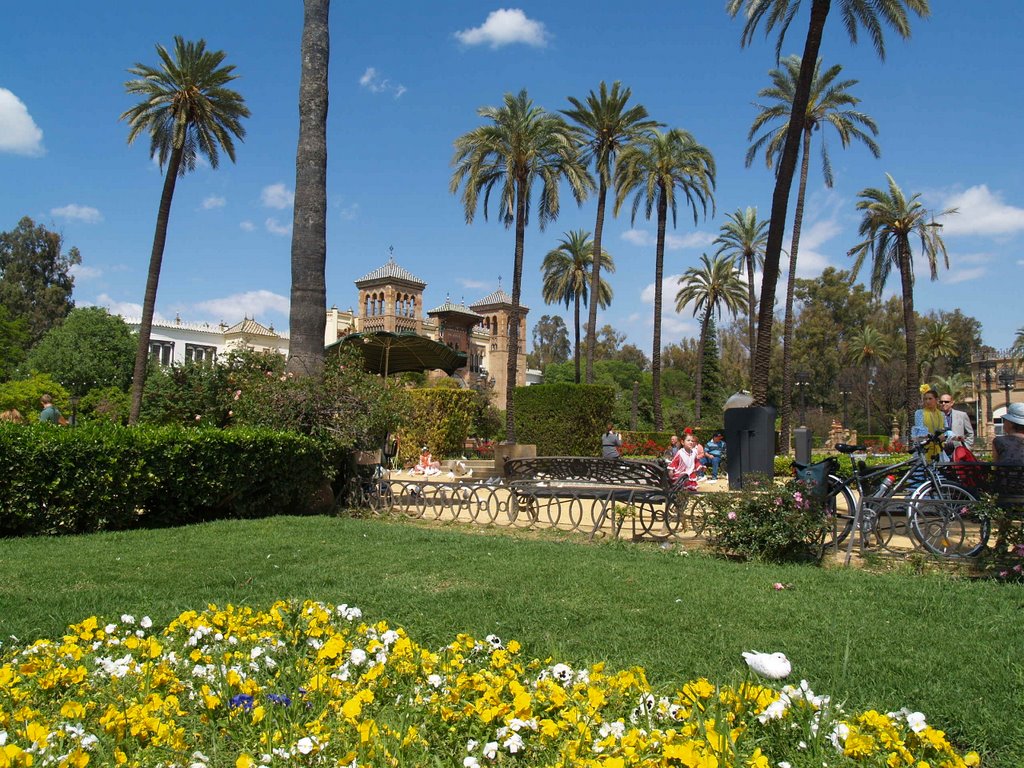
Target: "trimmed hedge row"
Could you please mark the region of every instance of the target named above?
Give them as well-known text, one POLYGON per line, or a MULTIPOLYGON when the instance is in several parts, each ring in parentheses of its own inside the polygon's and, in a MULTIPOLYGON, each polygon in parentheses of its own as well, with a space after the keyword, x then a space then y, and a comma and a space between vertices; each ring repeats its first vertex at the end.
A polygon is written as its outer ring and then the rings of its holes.
POLYGON ((599 456, 601 449, 601 436, 612 419, 615 393, 613 387, 601 385, 558 383, 516 388, 514 392, 516 436, 519 443, 535 444, 538 456, 599 456))
MULTIPOLYGON (((895 453, 886 455, 869 455, 863 459, 868 468, 892 465, 904 461, 909 458, 909 454, 903 453, 895 453)), ((836 475, 845 478, 851 475, 851 463, 848 457, 838 453, 812 453, 812 463, 819 462, 830 456, 838 459, 839 467, 836 475)), ((775 456, 774 461, 774 474, 778 477, 791 477, 791 466, 793 462, 793 456, 775 456)))
POLYGON ((308 512, 315 494, 333 475, 342 457, 319 441, 298 434, 258 429, 219 430, 91 425, 72 429, 41 425, 1 425, 0 430, 0 537, 116 530, 143 527, 159 527, 230 518, 251 518, 308 512))

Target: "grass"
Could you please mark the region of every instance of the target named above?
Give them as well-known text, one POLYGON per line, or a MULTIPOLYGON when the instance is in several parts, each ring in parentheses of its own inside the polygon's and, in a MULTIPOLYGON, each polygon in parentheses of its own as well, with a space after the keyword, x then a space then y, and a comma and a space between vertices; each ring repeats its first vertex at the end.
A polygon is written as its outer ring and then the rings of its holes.
POLYGON ((282 597, 308 598, 361 606, 366 618, 404 626, 419 641, 436 647, 463 630, 480 637, 489 633, 522 641, 525 654, 582 664, 606 660, 616 667, 642 665, 657 688, 700 676, 723 682, 740 679, 742 650, 784 651, 793 663, 794 675, 855 709, 919 709, 958 744, 983 751, 986 766, 1017 766, 1024 751, 1024 666, 1020 651, 1024 594, 1018 586, 968 581, 941 574, 885 573, 730 562, 653 546, 616 543, 586 544, 578 538, 450 527, 440 528, 402 522, 318 517, 222 522, 176 529, 0 541, 0 636, 6 644, 60 635, 68 623, 90 616, 150 615, 158 626, 184 610, 231 602, 263 607, 282 597), (793 585, 776 592, 774 581, 793 585))

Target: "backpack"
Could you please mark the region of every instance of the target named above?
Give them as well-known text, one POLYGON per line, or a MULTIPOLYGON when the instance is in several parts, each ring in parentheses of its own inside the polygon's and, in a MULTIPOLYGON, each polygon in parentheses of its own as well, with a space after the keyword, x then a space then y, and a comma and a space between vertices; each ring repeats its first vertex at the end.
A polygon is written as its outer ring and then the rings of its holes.
POLYGON ((983 479, 983 471, 978 461, 970 449, 961 444, 954 448, 951 458, 952 465, 950 469, 952 474, 961 485, 970 488, 981 486, 983 479), (972 467, 971 464, 979 464, 979 466, 972 467))

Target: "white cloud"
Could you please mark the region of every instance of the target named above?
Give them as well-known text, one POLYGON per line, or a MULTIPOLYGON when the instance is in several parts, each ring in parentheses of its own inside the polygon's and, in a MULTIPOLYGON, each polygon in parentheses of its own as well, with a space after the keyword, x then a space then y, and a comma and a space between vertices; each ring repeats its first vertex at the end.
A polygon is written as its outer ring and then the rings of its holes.
MULTIPOLYGON (((662 340, 663 344, 672 342, 683 336, 696 336, 699 331, 699 323, 688 314, 689 307, 684 308, 684 313, 680 314, 675 311, 676 303, 676 295, 679 289, 678 281, 681 275, 676 274, 663 277, 662 284, 662 340)), ((641 301, 653 309, 654 303, 654 283, 649 283, 641 290, 641 301)), ((653 328, 653 311, 647 314, 646 324, 653 328)))
POLYGON ((289 312, 289 299, 285 297, 267 290, 257 290, 199 302, 194 305, 195 310, 213 315, 217 321, 223 320, 232 323, 245 317, 254 318, 272 311, 287 316, 289 312))
POLYGON ((101 269, 80 264, 70 266, 69 271, 77 281, 94 279, 99 277, 104 273, 101 269))
POLYGON ((268 217, 265 222, 265 227, 268 232, 277 235, 288 235, 291 230, 291 224, 284 225, 280 224, 275 217, 268 217))
POLYGON ((42 143, 43 132, 35 123, 24 103, 11 91, 0 87, 0 151, 29 156, 40 156, 46 153, 42 143))
POLYGON ((51 209, 50 214, 55 217, 70 220, 80 221, 84 223, 98 223, 103 221, 103 217, 98 209, 88 206, 83 206, 75 204, 70 204, 65 206, 51 209))
POLYGON ((949 195, 943 202, 942 208, 957 208, 959 213, 942 218, 943 235, 980 235, 995 236, 1012 234, 1024 231, 1024 208, 1012 206, 1004 203, 1000 194, 991 192, 985 184, 969 187, 967 190, 949 195))
POLYGON ((494 49, 511 44, 520 43, 536 47, 545 47, 548 43, 549 35, 543 23, 529 19, 521 9, 500 9, 490 13, 481 26, 456 32, 455 37, 465 45, 472 46, 486 44, 494 49))
MULTIPOLYGON (((712 233, 698 231, 680 235, 666 233, 665 250, 680 250, 690 248, 705 248, 714 242, 716 236, 712 233)), ((636 246, 656 246, 656 234, 644 230, 630 229, 621 234, 620 238, 636 246)))
POLYGON ((965 269, 952 269, 947 273, 940 273, 940 278, 941 282, 951 285, 980 279, 988 274, 988 267, 981 266, 965 269))
POLYGON ((255 230, 255 226, 254 223, 248 220, 243 220, 239 225, 242 230, 247 232, 251 232, 255 230))
POLYGON ((358 218, 360 207, 358 203, 355 203, 341 208, 339 216, 344 221, 352 221, 358 218))
POLYGON ((225 207, 226 203, 226 199, 223 196, 210 195, 202 201, 202 207, 204 210, 208 210, 225 207))
MULTIPOLYGON (((83 306, 97 306, 106 308, 113 315, 118 315, 126 319, 133 319, 137 321, 141 317, 143 305, 131 302, 121 302, 115 300, 107 294, 101 293, 91 305, 88 301, 81 302, 83 306)), ((154 320, 163 321, 165 318, 154 312, 154 320)))
POLYGON ((485 290, 490 287, 489 283, 483 281, 466 278, 458 278, 457 282, 465 288, 476 290, 485 290))
POLYGON ((266 207, 278 209, 286 209, 292 206, 294 201, 294 192, 290 190, 282 183, 277 183, 264 187, 261 193, 261 202, 266 207))
POLYGON ((384 77, 373 67, 368 67, 360 78, 359 84, 373 93, 393 93, 396 99, 402 96, 408 90, 405 86, 399 83, 394 83, 389 79, 384 77))

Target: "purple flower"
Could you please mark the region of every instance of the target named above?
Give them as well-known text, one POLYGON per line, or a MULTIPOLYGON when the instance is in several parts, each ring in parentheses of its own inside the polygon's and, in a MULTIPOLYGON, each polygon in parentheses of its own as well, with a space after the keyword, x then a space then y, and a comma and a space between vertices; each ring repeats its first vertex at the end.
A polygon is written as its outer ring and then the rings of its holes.
POLYGON ((291 701, 290 697, 284 694, 268 694, 267 700, 273 703, 281 705, 286 707, 291 705, 291 701))
POLYGON ((251 695, 243 694, 237 694, 231 698, 229 702, 230 708, 240 708, 247 712, 253 710, 254 700, 251 695))

